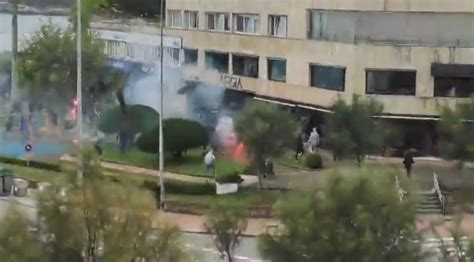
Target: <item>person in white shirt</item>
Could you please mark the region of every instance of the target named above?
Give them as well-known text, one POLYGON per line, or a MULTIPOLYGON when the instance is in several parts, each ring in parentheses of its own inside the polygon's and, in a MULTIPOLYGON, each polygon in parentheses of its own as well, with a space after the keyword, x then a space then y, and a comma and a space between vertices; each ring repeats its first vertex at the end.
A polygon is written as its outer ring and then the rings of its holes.
POLYGON ((214 157, 213 150, 211 149, 206 154, 204 158, 204 162, 206 166, 206 170, 208 175, 212 174, 212 172, 214 169, 215 155, 214 157))
POLYGON ((317 146, 318 146, 320 139, 319 133, 318 133, 316 128, 313 128, 312 132, 311 133, 308 141, 310 146, 309 149, 310 153, 316 152, 315 151, 317 146))

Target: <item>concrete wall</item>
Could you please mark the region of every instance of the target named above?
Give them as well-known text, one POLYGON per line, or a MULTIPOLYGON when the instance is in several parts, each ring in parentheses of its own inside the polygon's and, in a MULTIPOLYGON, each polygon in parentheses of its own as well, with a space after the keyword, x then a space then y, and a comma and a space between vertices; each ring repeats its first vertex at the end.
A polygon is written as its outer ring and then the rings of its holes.
POLYGON ((469 47, 474 47, 474 14, 464 13, 446 13, 380 12, 352 11, 324 11, 326 20, 321 24, 317 16, 313 16, 312 23, 315 28, 321 28, 325 31, 321 40, 351 43, 366 42, 377 44, 400 45, 454 46, 469 47), (470 24, 471 30, 468 29, 470 24))

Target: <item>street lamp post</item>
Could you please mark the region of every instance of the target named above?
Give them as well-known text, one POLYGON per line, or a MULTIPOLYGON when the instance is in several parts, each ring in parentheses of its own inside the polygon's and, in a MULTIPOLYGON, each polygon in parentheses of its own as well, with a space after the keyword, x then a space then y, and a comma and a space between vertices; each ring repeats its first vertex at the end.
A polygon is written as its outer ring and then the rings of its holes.
POLYGON ((163 85, 164 81, 163 82, 164 60, 164 48, 163 44, 164 30, 164 0, 160 0, 160 101, 159 124, 159 169, 160 191, 160 209, 164 209, 165 192, 164 177, 163 179, 164 163, 163 140, 163 95, 164 89, 163 85))
MULTIPOLYGON (((83 143, 83 128, 82 123, 83 125, 82 104, 82 30, 81 7, 81 0, 77 0, 77 30, 76 34, 77 45, 76 49, 77 53, 77 87, 76 91, 77 109, 76 118, 77 138, 78 144, 80 149, 82 149, 83 143)), ((83 162, 81 154, 79 157, 79 165, 77 177, 79 183, 81 183, 83 174, 83 162)))
POLYGON ((11 85, 10 98, 13 103, 17 102, 18 98, 18 76, 17 67, 18 45, 18 0, 12 0, 13 9, 12 20, 12 40, 11 47, 12 45, 11 62, 11 85))

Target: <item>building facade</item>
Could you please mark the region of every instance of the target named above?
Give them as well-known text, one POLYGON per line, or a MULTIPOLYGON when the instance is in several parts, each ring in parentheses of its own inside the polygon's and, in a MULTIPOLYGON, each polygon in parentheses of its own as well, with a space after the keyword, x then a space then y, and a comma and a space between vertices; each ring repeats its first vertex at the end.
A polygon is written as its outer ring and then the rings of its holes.
POLYGON ((383 104, 385 117, 417 119, 434 119, 439 116, 441 106, 446 105, 452 106, 474 94, 474 2, 470 0, 237 0, 168 0, 166 6, 166 36, 182 38, 183 54, 183 63, 189 77, 214 84, 220 83, 227 87, 252 94, 257 98, 304 108, 326 111, 339 97, 350 102, 354 94, 373 98, 383 104))

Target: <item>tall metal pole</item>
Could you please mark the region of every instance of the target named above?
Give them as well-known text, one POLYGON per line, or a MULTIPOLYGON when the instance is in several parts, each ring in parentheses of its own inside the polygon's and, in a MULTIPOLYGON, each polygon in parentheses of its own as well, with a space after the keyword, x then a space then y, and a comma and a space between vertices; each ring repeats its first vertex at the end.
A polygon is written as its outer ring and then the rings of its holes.
MULTIPOLYGON (((81 0, 77 0, 77 34, 76 39, 77 37, 77 45, 76 49, 77 53, 77 87, 76 91, 77 107, 76 125, 77 131, 77 139, 80 149, 82 149, 83 143, 83 128, 82 123, 83 125, 82 102, 82 30, 81 7, 81 0)), ((81 183, 83 174, 83 163, 82 156, 79 156, 79 160, 78 177, 78 182, 81 183)))
POLYGON ((160 208, 162 209, 164 208, 165 192, 164 177, 163 179, 164 163, 163 140, 163 103, 164 89, 163 85, 164 57, 164 45, 163 47, 164 25, 165 22, 164 17, 164 0, 160 0, 160 101, 159 124, 159 169, 160 191, 160 208))
POLYGON ((13 7, 12 22, 12 29, 11 58, 11 87, 10 96, 13 103, 17 102, 18 98, 18 75, 17 68, 18 46, 18 0, 12 0, 13 7))

